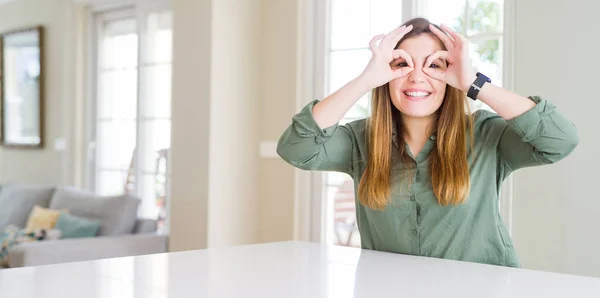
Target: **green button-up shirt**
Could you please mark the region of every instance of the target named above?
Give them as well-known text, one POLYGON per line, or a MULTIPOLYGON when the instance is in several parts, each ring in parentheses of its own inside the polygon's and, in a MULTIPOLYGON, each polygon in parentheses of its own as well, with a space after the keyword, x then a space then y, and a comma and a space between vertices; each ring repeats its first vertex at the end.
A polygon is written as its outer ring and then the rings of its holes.
MULTIPOLYGON (((575 126, 558 112, 554 105, 539 97, 529 97, 537 104, 534 108, 509 121, 492 112, 481 110, 474 112, 474 149, 467 155, 470 168, 471 188, 469 196, 463 204, 444 206, 439 204, 434 194, 428 164, 428 155, 436 145, 436 136, 432 135, 416 157, 412 156, 417 167, 408 168, 397 158, 392 168, 392 186, 390 202, 384 210, 378 211, 362 205, 356 199, 356 213, 362 248, 399 253, 516 267, 520 266, 514 247, 499 212, 499 190, 504 179, 516 169, 553 163, 567 156, 578 145, 578 136, 575 126)), ((319 100, 315 100, 293 117, 292 123, 280 138, 277 150, 279 155, 291 165, 306 170, 337 171, 349 174, 354 180, 355 194, 366 166, 367 152, 365 133, 365 119, 321 129, 313 118, 312 108, 319 100)))

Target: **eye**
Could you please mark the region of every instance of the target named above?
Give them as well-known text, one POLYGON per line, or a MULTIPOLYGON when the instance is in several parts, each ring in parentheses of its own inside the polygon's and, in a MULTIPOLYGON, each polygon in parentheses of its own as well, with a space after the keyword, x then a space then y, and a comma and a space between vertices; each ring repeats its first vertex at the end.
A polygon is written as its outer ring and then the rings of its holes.
POLYGON ((410 66, 406 63, 408 62, 402 61, 398 63, 397 62, 396 67, 402 68, 403 67, 407 67, 410 66))
POLYGON ((441 68, 438 63, 433 63, 429 66, 432 68, 441 68))

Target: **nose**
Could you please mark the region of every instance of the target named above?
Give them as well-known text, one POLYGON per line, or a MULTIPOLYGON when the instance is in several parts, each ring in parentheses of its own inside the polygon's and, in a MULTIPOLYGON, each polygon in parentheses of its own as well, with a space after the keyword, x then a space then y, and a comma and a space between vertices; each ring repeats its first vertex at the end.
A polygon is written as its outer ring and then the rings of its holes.
POLYGON ((423 72, 423 68, 420 66, 416 66, 413 70, 409 75, 409 80, 414 83, 420 83, 425 82, 427 74, 423 72))

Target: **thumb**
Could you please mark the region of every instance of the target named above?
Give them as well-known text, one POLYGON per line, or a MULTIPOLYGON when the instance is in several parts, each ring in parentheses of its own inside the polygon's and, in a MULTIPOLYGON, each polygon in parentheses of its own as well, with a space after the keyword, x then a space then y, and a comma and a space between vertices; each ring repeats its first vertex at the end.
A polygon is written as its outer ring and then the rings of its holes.
POLYGON ((438 69, 427 68, 423 68, 423 72, 429 76, 437 80, 446 81, 446 72, 438 69))

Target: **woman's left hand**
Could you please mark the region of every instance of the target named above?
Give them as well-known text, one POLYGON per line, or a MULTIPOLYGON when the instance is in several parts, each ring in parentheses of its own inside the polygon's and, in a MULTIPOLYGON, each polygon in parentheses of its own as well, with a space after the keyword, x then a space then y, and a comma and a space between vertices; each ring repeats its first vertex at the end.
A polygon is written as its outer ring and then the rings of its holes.
POLYGON ((469 55, 469 45, 467 39, 447 26, 442 25, 442 29, 447 32, 450 36, 438 29, 434 26, 430 25, 431 31, 443 42, 448 51, 438 51, 428 57, 425 65, 430 65, 436 59, 440 58, 447 61, 448 67, 444 69, 423 67, 423 71, 432 78, 443 81, 452 86, 465 92, 466 93, 475 79, 476 75, 471 63, 469 55))

